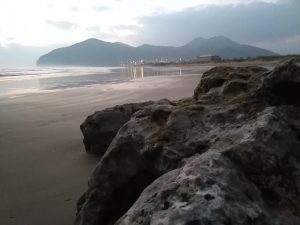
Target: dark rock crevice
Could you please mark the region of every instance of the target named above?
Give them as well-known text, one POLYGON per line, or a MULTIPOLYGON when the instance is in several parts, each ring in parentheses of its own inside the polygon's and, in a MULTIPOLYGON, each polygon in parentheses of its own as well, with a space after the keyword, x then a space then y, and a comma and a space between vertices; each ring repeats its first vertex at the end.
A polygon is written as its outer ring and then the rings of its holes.
POLYGON ((300 97, 299 99, 300 93, 300 81, 299 83, 291 82, 286 82, 284 81, 277 84, 270 90, 273 95, 274 95, 273 99, 274 105, 289 105, 300 106, 300 97))
POLYGON ((101 221, 101 224, 106 225, 112 225, 124 214, 128 211, 133 204, 138 198, 144 189, 154 181, 158 177, 146 171, 141 169, 132 177, 128 178, 127 182, 122 186, 119 187, 112 192, 110 201, 105 205, 105 213, 103 213, 104 216, 101 221))

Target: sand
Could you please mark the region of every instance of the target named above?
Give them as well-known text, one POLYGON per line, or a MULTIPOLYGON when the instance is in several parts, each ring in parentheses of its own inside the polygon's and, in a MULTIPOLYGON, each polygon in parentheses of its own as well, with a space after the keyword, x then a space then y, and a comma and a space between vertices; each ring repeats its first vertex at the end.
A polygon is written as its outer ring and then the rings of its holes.
POLYGON ((122 84, 99 85, 61 90, 49 93, 36 93, 13 96, 0 97, 0 225, 69 225, 74 224, 76 201, 86 188, 89 175, 97 163, 98 159, 85 153, 79 126, 87 116, 97 110, 123 103, 151 100, 157 100, 162 98, 177 99, 192 96, 193 91, 200 79, 200 75, 191 75, 187 76, 176 76, 150 77, 122 84))

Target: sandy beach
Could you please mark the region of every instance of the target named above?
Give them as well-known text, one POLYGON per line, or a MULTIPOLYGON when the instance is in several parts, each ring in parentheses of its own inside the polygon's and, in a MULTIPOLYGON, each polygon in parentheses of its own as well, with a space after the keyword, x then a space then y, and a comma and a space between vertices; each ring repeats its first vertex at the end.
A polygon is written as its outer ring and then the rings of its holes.
POLYGON ((0 176, 1 180, 0 185, 1 204, 0 209, 0 225, 70 225, 74 222, 76 201, 86 188, 88 177, 98 160, 94 157, 86 154, 82 142, 82 137, 79 126, 87 116, 97 110, 123 103, 151 100, 157 100, 162 98, 177 99, 191 96, 200 79, 200 74, 193 75, 149 77, 128 82, 116 84, 96 85, 67 89, 46 93, 35 93, 1 97, 0 102, 0 176))

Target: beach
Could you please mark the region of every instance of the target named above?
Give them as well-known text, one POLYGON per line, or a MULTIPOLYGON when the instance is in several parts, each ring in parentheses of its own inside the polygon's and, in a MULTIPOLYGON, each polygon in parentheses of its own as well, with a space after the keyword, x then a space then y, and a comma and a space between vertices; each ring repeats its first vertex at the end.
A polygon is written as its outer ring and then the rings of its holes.
POLYGON ((201 71, 192 67, 190 73, 172 76, 163 76, 168 75, 166 71, 159 76, 152 76, 141 79, 132 79, 121 82, 109 83, 58 89, 25 93, 14 92, 0 97, 0 176, 1 180, 0 187, 1 200, 0 211, 0 224, 11 225, 34 225, 38 224, 49 225, 64 225, 73 224, 76 211, 76 202, 87 186, 89 175, 99 160, 96 157, 86 154, 83 146, 81 133, 79 127, 86 117, 96 111, 119 104, 167 98, 173 100, 193 96, 193 91, 200 79, 201 71))

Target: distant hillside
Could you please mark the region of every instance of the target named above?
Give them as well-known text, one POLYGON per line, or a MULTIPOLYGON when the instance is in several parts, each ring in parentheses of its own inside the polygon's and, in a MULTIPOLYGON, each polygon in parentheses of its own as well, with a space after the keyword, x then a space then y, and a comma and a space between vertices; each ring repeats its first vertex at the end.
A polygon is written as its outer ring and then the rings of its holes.
POLYGON ((217 55, 225 59, 265 56, 274 56, 278 54, 261 48, 259 48, 247 45, 243 45, 233 41, 228 38, 221 36, 217 36, 208 39, 200 38, 195 39, 185 45, 180 47, 162 46, 155 46, 146 44, 136 47, 131 46, 123 43, 118 42, 114 43, 106 42, 96 39, 89 39, 79 43, 67 47, 56 49, 40 57, 37 62, 37 65, 61 65, 84 66, 115 66, 130 60, 152 60, 164 58, 171 60, 176 60, 180 58, 186 60, 192 59, 200 55, 209 54, 217 55))

